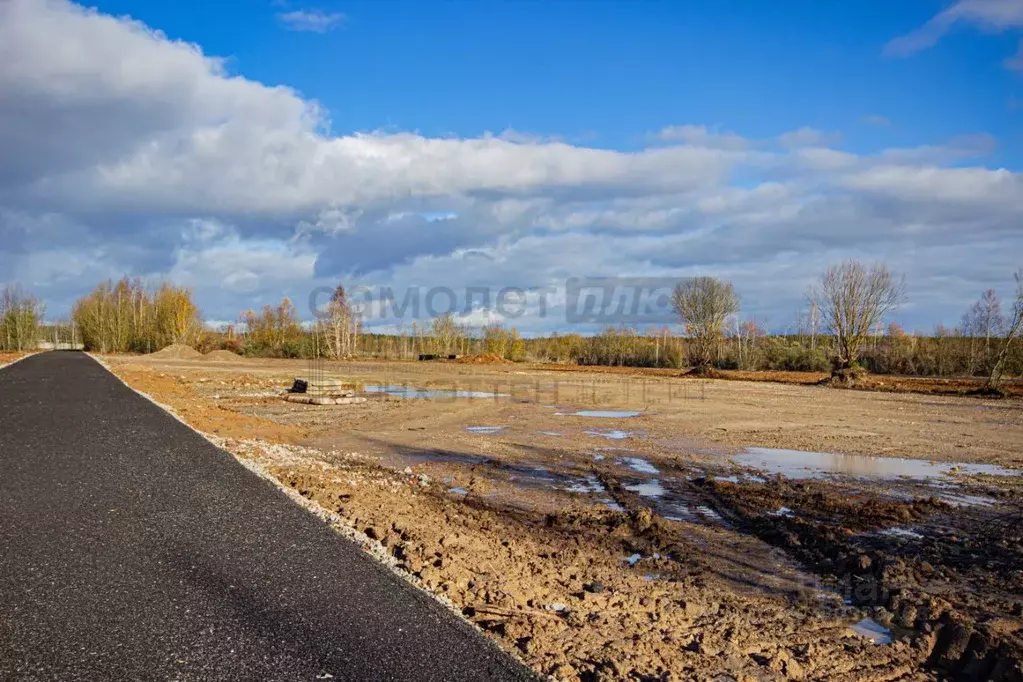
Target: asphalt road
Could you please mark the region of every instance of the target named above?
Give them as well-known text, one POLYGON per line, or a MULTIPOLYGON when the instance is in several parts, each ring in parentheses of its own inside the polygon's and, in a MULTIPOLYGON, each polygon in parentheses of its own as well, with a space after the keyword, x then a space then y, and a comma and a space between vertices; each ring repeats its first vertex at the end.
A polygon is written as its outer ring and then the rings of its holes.
POLYGON ((52 352, 31 357, 0 371, 0 680, 529 680, 531 673, 437 603, 399 579, 269 484, 127 387, 84 353, 52 352))

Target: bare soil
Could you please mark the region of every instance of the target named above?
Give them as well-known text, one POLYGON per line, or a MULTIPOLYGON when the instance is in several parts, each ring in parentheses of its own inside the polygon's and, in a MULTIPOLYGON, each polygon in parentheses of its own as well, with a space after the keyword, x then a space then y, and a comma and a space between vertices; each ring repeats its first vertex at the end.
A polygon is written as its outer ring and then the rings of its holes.
MULTIPOLYGON (((855 390, 961 396, 984 396, 983 391, 987 380, 979 377, 920 377, 889 375, 875 375, 866 373, 856 383, 845 388, 855 390)), ((827 382, 831 375, 823 372, 768 370, 754 371, 713 369, 713 378, 725 380, 779 383, 797 385, 819 385, 827 382)), ((639 376, 676 376, 693 379, 705 378, 676 369, 538 364, 528 366, 534 369, 565 372, 580 372, 602 374, 623 374, 639 376)), ((1008 378, 1000 386, 1007 397, 1023 397, 1023 380, 1016 378, 1008 378)))
POLYGON ((6 352, 0 351, 0 366, 6 365, 26 355, 26 353, 22 352, 6 352))
POLYGON ((349 406, 305 406, 284 402, 278 395, 308 367, 303 360, 169 361, 150 357, 104 358, 130 385, 149 394, 232 452, 325 509, 337 513, 414 582, 440 596, 536 670, 564 680, 813 679, 830 680, 1023 679, 1023 550, 1020 477, 949 465, 934 479, 873 477, 870 468, 891 458, 1023 467, 1023 400, 841 390, 811 385, 683 378, 664 372, 559 370, 510 364, 355 362, 330 365, 333 375, 359 386, 368 402, 349 406), (802 479, 752 470, 743 455, 749 446, 852 455, 861 473, 802 479), (890 631, 891 643, 876 644, 849 627, 868 616, 890 631), (586 410, 639 412, 638 416, 576 416, 586 410))

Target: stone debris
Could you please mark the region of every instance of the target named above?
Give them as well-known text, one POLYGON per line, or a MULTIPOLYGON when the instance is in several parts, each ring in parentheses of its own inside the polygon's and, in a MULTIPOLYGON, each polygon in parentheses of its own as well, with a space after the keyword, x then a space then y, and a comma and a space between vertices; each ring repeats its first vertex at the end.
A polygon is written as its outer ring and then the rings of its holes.
POLYGON ((292 386, 284 395, 285 400, 294 403, 316 405, 338 405, 357 404, 366 402, 366 398, 356 396, 356 390, 352 385, 343 383, 340 379, 328 378, 314 380, 299 377, 294 379, 292 386))
POLYGON ((322 395, 315 395, 299 393, 290 393, 285 395, 285 399, 289 402, 295 403, 315 405, 340 405, 365 403, 367 399, 365 397, 347 396, 348 395, 335 397, 322 395))

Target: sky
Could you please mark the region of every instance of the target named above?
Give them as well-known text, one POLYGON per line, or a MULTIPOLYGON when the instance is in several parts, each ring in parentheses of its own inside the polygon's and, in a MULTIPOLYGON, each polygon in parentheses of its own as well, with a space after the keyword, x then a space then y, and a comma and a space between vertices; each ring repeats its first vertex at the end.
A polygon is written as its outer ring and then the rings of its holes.
POLYGON ((991 286, 1009 299, 1023 246, 1023 0, 613 2, 315 2, 247 0, 153 2, 101 0, 87 7, 62 0, 0 0, 0 284, 19 283, 45 299, 50 319, 66 316, 73 302, 103 280, 125 275, 191 287, 206 319, 217 325, 287 295, 310 320, 317 295, 341 282, 358 295, 369 326, 386 332, 449 310, 469 326, 500 321, 530 334, 598 328, 573 314, 572 282, 594 277, 632 287, 706 274, 732 280, 742 300, 742 313, 774 331, 791 330, 809 287, 827 266, 847 258, 884 262, 906 278, 907 296, 892 318, 911 331, 956 324, 970 303, 991 286), (405 311, 380 303, 392 294, 405 311))

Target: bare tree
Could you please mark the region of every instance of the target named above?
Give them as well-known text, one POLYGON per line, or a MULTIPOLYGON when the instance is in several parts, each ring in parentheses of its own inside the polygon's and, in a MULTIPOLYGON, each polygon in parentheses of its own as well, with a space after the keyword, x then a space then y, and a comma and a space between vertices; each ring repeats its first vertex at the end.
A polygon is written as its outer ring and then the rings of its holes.
POLYGON ((984 342, 984 360, 983 365, 984 371, 990 370, 992 358, 992 341, 1001 336, 1005 326, 1005 322, 1001 309, 1001 302, 994 289, 987 289, 981 296, 963 315, 961 325, 963 331, 970 339, 970 362, 969 370, 972 374, 976 368, 976 341, 981 338, 984 342))
POLYGON ((896 278, 884 263, 875 263, 868 267, 856 260, 848 260, 826 269, 812 290, 812 299, 818 306, 823 315, 825 327, 835 337, 837 344, 836 369, 852 367, 859 358, 862 345, 888 312, 892 310, 902 301, 905 289, 904 278, 896 278))
POLYGON ((446 312, 432 320, 430 335, 433 339, 434 351, 441 354, 448 354, 461 348, 466 332, 462 325, 459 325, 452 313, 446 312))
POLYGON ((694 364, 698 370, 704 371, 709 368, 717 356, 720 344, 723 339, 727 318, 739 311, 739 299, 732 284, 712 277, 703 276, 692 278, 677 284, 672 294, 672 306, 679 316, 687 334, 692 340, 694 364))
POLYGON ((995 357, 995 361, 987 383, 988 388, 996 389, 1001 381, 1010 346, 1019 334, 1023 325, 1023 268, 1020 268, 1014 275, 1017 285, 1015 299, 1011 318, 1006 328, 1005 336, 1001 339, 1001 345, 995 357))
POLYGON ((354 356, 361 326, 361 321, 353 309, 343 286, 339 284, 332 295, 324 317, 318 321, 318 326, 327 348, 329 356, 333 359, 345 359, 354 356))
POLYGON ((26 292, 18 285, 7 285, 0 292, 0 350, 30 350, 36 348, 39 338, 44 312, 44 305, 33 295, 26 292))

